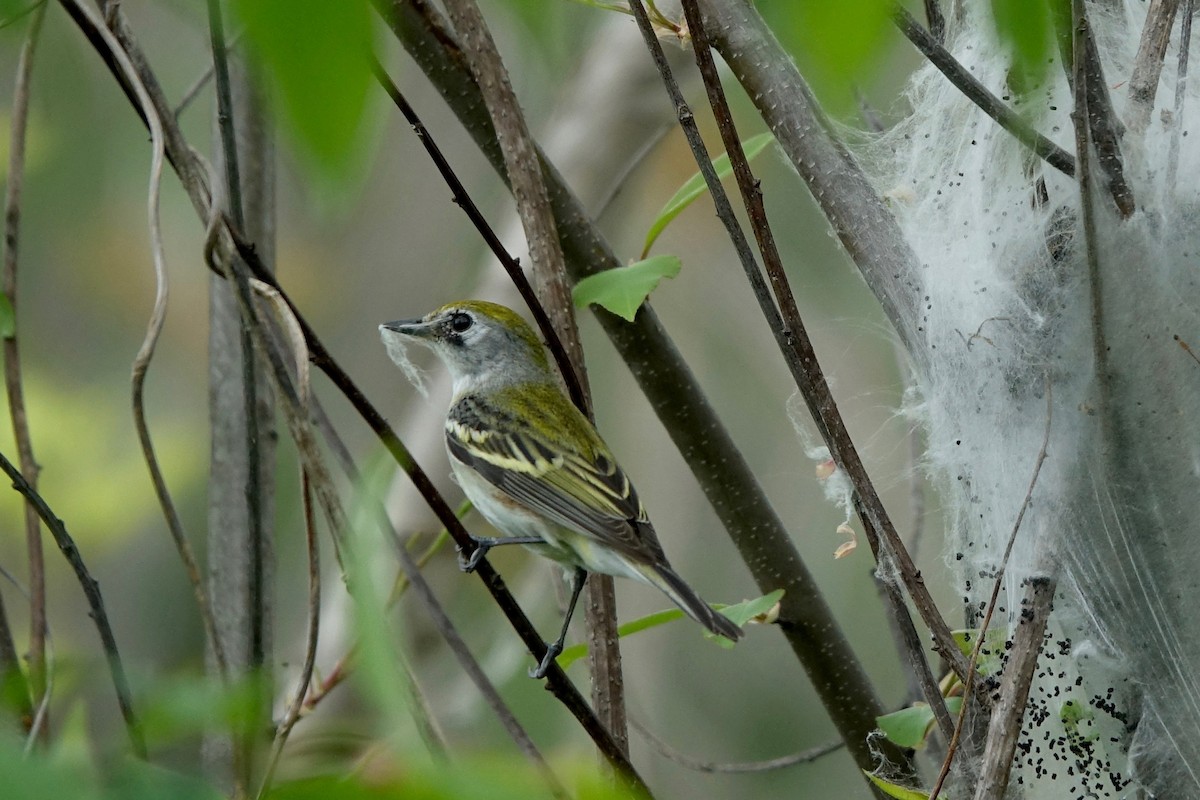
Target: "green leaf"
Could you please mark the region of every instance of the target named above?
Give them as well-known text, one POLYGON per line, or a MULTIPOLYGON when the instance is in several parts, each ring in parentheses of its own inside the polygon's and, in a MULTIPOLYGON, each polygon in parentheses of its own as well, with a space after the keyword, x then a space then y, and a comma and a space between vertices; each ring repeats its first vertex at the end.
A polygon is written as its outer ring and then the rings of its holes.
MULTIPOLYGON (((685 617, 680 609, 668 609, 645 616, 618 626, 618 637, 622 638, 685 617)), ((556 659, 559 666, 564 670, 587 655, 589 649, 585 643, 579 643, 565 648, 556 659)))
POLYGON ((802 75, 811 82, 826 105, 841 113, 855 108, 854 87, 872 84, 873 75, 885 64, 889 49, 889 36, 899 42, 899 37, 892 30, 891 17, 894 0, 777 0, 757 3, 758 7, 784 47, 797 61, 802 75))
POLYGON ((1008 76, 1009 88, 1019 95, 1024 95, 1038 86, 1046 75, 1054 45, 1052 31, 1051 0, 990 0, 997 33, 1001 41, 1008 43, 1013 50, 1013 64, 1008 76))
MULTIPOLYGON (((666 227, 688 206, 699 197, 707 192, 707 186, 701 173, 697 172, 687 180, 662 208, 648 231, 641 256, 645 259, 654 242, 666 227)), ((751 160, 764 150, 775 138, 769 131, 744 140, 742 147, 747 160, 751 160)), ((723 179, 733 173, 728 154, 724 153, 712 162, 718 178, 723 179)))
MULTIPOLYGON (((982 676, 989 676, 998 673, 1001 667, 1001 656, 1005 651, 1006 635, 1003 629, 989 628, 976 667, 977 673, 982 676)), ((952 636, 962 653, 969 659, 972 655, 979 629, 963 629, 952 631, 952 636)))
POLYGON ((15 314, 13 306, 7 295, 0 294, 0 338, 12 338, 16 333, 15 314))
POLYGON ((682 268, 679 258, 674 256, 657 256, 626 266, 603 271, 579 281, 572 290, 573 301, 578 308, 585 308, 591 304, 596 304, 632 322, 638 309, 663 278, 674 278, 682 268))
MULTIPOLYGON (((934 723, 933 711, 929 705, 923 702, 918 702, 909 707, 876 718, 877 724, 889 740, 901 747, 916 749, 923 748, 934 723)), ((952 714, 957 714, 961 708, 962 697, 946 698, 947 710, 952 714)))
POLYGON ((261 61, 279 99, 285 121, 317 174, 335 185, 344 184, 356 161, 361 161, 368 96, 372 80, 369 69, 372 38, 370 7, 361 0, 330 2, 326 0, 235 0, 234 8, 245 29, 246 39, 261 61))
MULTIPOLYGON (((758 598, 727 606, 713 606, 722 614, 739 626, 743 626, 753 618, 768 613, 784 595, 784 590, 780 589, 758 598)), ((624 623, 618 627, 618 636, 622 638, 626 636, 684 618, 684 613, 678 609, 667 609, 624 623)), ((588 651, 587 645, 581 643, 565 648, 556 660, 559 666, 565 670, 572 664, 586 656, 588 651)), ((705 636, 726 647, 732 647, 733 643, 707 632, 705 636)))
POLYGON ((740 627, 748 623, 751 619, 768 613, 781 600, 785 593, 784 589, 778 589, 760 597, 720 608, 720 613, 728 618, 740 627))
MULTIPOLYGON (((885 794, 897 800, 928 800, 928 794, 918 791, 906 788, 890 782, 864 770, 862 770, 869 780, 885 794)), ((946 797, 943 793, 938 795, 942 797, 946 797)))

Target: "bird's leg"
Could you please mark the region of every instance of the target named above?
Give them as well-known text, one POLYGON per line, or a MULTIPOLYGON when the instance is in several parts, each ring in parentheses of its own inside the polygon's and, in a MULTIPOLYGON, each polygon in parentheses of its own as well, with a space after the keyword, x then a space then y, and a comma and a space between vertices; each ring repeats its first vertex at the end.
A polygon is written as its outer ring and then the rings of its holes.
POLYGON ((557 640, 550 644, 538 667, 530 671, 530 676, 536 679, 543 678, 551 665, 563 649, 570 622, 580 595, 586 582, 588 573, 582 568, 576 567, 573 576, 572 592, 562 627, 557 640))
POLYGON ((482 560, 493 547, 511 544, 537 544, 546 542, 539 536, 524 536, 522 537, 497 537, 493 538, 479 537, 472 537, 475 548, 470 555, 464 558, 460 550, 459 565, 463 572, 470 573, 474 571, 482 560))

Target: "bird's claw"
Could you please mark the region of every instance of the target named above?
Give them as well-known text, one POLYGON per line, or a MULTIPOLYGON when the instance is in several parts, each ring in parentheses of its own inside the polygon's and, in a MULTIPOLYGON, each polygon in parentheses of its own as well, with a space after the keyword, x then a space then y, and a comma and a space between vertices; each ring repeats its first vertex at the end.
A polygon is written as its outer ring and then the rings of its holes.
POLYGON ((558 656, 563 651, 563 645, 557 641, 548 646, 546 652, 538 666, 530 670, 529 674, 531 678, 538 679, 544 678, 550 667, 556 660, 558 656))
POLYGON ((486 556, 491 546, 486 544, 476 542, 475 549, 467 556, 460 550, 458 554, 459 567, 461 571, 468 574, 474 572, 478 567, 480 563, 486 556))

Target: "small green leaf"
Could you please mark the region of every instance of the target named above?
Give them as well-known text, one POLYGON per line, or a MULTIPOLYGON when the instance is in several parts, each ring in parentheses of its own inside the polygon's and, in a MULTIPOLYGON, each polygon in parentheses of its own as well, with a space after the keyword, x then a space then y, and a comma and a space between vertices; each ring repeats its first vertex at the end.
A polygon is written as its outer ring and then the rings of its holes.
POLYGON ((761 597, 726 606, 720 608, 720 613, 728 618, 740 627, 748 623, 751 619, 768 613, 781 600, 785 593, 783 589, 778 589, 761 597))
MULTIPOLYGON (((647 629, 659 626, 684 617, 683 611, 676 609, 668 609, 645 616, 618 626, 618 636, 622 638, 647 629)), ((565 670, 574 663, 587 655, 589 649, 585 643, 579 643, 565 648, 556 660, 559 666, 565 670)))
POLYGON ((785 2, 764 2, 756 4, 784 47, 797 61, 801 73, 816 89, 824 104, 839 113, 854 108, 854 87, 873 84, 873 78, 888 61, 889 43, 898 39, 891 22, 894 0, 789 0, 785 2))
POLYGON ((350 169, 361 156, 369 89, 372 81, 369 68, 372 39, 372 23, 368 4, 360 0, 332 3, 325 0, 236 0, 233 7, 245 27, 247 40, 264 65, 267 76, 276 89, 285 119, 317 173, 337 185, 344 182, 350 169))
MULTIPOLYGON (((876 718, 877 724, 888 739, 900 747, 916 749, 923 749, 934 722, 933 712, 929 705, 923 702, 918 702, 909 707, 876 718)), ((957 714, 961 707, 962 697, 946 698, 947 710, 952 714, 957 714)))
POLYGON ((578 308, 585 308, 591 304, 596 304, 632 322, 638 309, 663 278, 674 278, 682 268, 679 258, 674 256, 657 256, 626 266, 607 270, 587 277, 577 283, 572 291, 573 301, 578 308))
MULTIPOLYGON (((688 206, 708 190, 702 174, 697 172, 682 185, 661 210, 648 231, 641 256, 645 259, 654 242, 671 221, 676 217, 688 206)), ((751 160, 763 151, 775 138, 769 131, 750 138, 742 143, 743 151, 747 160, 751 160)), ((718 178, 723 179, 733 173, 728 154, 724 153, 712 162, 718 178)))
MULTIPOLYGON (((768 613, 784 595, 784 590, 780 589, 758 598, 727 606, 713 606, 722 614, 739 626, 743 626, 752 618, 768 613)), ((683 612, 678 609, 669 609, 653 613, 618 626, 618 636, 623 637, 684 618, 683 612)), ((587 645, 581 643, 565 648, 556 661, 564 670, 585 656, 588 651, 587 645)), ((733 643, 705 631, 705 636, 723 646, 732 647, 733 643)))
MULTIPOLYGON (((864 773, 869 780, 885 794, 897 800, 928 800, 928 794, 900 786, 883 779, 863 769, 864 773)), ((941 798, 946 796, 944 794, 940 794, 941 798)))
POLYGON ((15 334, 16 330, 15 319, 15 311, 7 295, 0 294, 0 338, 12 338, 15 334))
POLYGON ((1008 43, 1013 51, 1013 64, 1008 77, 1009 88, 1018 94, 1025 94, 1038 86, 1047 72, 1053 47, 1052 22, 1050 3, 1054 0, 990 0, 997 33, 1001 41, 1008 43))
MULTIPOLYGON (((989 628, 976 667, 977 673, 982 676, 989 676, 998 673, 1001 667, 1001 655, 1005 652, 1006 636, 1002 629, 989 628)), ((964 629, 952 631, 952 636, 962 653, 968 658, 972 656, 978 634, 978 629, 964 629)))

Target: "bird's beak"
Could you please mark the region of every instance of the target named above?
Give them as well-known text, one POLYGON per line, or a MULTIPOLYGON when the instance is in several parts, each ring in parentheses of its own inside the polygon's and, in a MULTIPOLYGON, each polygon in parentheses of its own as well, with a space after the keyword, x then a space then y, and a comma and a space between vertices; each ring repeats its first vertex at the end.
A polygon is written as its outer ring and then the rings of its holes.
POLYGON ((384 323, 379 326, 380 330, 396 333, 405 336, 416 338, 427 338, 432 332, 433 326, 423 319, 417 318, 418 319, 400 320, 384 323))

